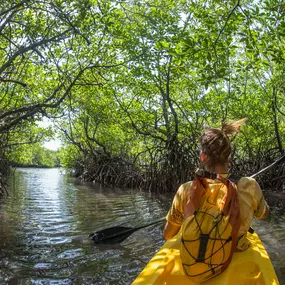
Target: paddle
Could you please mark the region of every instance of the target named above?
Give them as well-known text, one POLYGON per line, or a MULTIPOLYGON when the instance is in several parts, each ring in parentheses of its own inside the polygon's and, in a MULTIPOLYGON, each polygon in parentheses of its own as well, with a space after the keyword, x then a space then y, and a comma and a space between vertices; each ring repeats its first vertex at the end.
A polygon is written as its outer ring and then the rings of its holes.
POLYGON ((120 243, 126 239, 128 237, 134 232, 140 229, 154 225, 165 221, 165 219, 162 219, 142 226, 135 227, 131 227, 117 226, 101 230, 90 234, 89 237, 93 240, 95 244, 111 244, 120 243))
POLYGON ((268 166, 264 168, 258 172, 250 176, 252 178, 256 177, 257 176, 263 172, 267 170, 275 165, 276 165, 282 161, 285 160, 285 153, 284 155, 280 157, 274 162, 268 166))
MULTIPOLYGON (((135 227, 131 227, 117 226, 101 230, 90 234, 89 237, 93 240, 95 244, 111 244, 120 243, 124 241, 126 239, 134 232, 140 229, 156 224, 160 223, 165 221, 165 219, 162 219, 142 226, 135 227)), ((263 172, 276 165, 285 159, 285 155, 283 155, 274 162, 271 164, 250 177, 254 178, 263 172)))

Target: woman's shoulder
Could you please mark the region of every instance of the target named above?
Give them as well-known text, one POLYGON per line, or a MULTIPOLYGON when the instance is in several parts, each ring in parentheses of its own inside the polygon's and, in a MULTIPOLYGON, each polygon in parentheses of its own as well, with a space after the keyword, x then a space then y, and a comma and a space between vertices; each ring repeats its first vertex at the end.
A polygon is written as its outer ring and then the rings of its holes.
POLYGON ((188 181, 182 184, 181 185, 181 186, 186 187, 191 186, 192 182, 192 180, 190 181, 188 181))
POLYGON ((254 178, 245 176, 240 178, 237 183, 237 188, 238 186, 239 191, 245 191, 254 193, 255 191, 260 189, 260 188, 257 182, 254 178))
POLYGON ((186 182, 180 185, 176 193, 176 197, 180 197, 181 200, 182 198, 182 200, 189 196, 189 190, 191 186, 192 182, 193 181, 190 181, 186 182))
POLYGON ((251 177, 243 176, 244 177, 240 177, 238 181, 239 184, 253 184, 257 183, 255 179, 251 177))
POLYGON ((189 182, 186 182, 180 185, 179 189, 177 190, 181 192, 187 191, 191 186, 192 182, 192 181, 187 181, 189 182))

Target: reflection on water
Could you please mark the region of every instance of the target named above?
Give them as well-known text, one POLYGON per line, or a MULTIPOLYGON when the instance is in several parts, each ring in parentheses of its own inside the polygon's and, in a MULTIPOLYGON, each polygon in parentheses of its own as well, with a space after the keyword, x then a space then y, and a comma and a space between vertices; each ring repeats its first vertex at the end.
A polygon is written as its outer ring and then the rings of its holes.
MULTIPOLYGON (((75 184, 73 180, 64 175, 57 169, 18 169, 10 184, 10 196, 0 208, 0 284, 125 284, 129 284, 143 268, 150 258, 163 243, 161 226, 153 226, 133 233, 126 241, 119 245, 95 245, 87 238, 88 234, 94 231, 117 225, 134 226, 145 224, 161 218, 166 214, 171 198, 166 196, 156 197, 147 193, 132 190, 111 189, 89 185, 75 184)), ((284 220, 278 220, 255 223, 255 228, 263 240, 275 266, 281 284, 285 284, 285 268, 284 263, 285 255, 284 220)))
POLYGON ((58 169, 19 169, 11 183, 9 198, 0 209, 0 284, 128 284, 136 276, 147 261, 148 257, 162 244, 160 227, 151 227, 134 234, 121 245, 107 246, 94 246, 87 236, 93 231, 120 224, 134 226, 151 221, 155 218, 159 218, 165 214, 160 202, 151 196, 139 192, 115 190, 77 185, 60 173, 58 169))

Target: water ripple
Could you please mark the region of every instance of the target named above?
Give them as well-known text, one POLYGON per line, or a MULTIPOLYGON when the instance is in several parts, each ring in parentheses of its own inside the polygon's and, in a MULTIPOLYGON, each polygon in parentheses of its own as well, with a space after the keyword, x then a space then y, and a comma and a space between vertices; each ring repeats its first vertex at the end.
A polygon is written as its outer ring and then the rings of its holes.
MULTIPOLYGON (((152 226, 133 233, 128 239, 121 244, 115 245, 94 245, 88 238, 89 233, 102 229, 118 225, 131 226, 136 226, 160 219, 165 215, 169 206, 173 195, 158 196, 138 191, 107 188, 91 185, 83 185, 60 173, 59 169, 18 169, 10 187, 10 195, 3 205, 0 205, 0 284, 14 285, 19 284, 70 284, 123 285, 130 284, 156 251, 163 244, 162 233, 162 225, 152 226)), ((281 284, 285 283, 285 238, 284 234, 285 226, 284 209, 285 197, 275 194, 267 194, 267 198, 272 208, 272 213, 267 221, 255 221, 253 225, 261 238, 270 256, 280 280, 281 284)))
POLYGON ((151 195, 137 191, 105 188, 78 184, 63 174, 57 169, 18 169, 16 173, 10 188, 10 196, 0 208, 0 284, 109 284, 129 284, 144 266, 147 261, 162 244, 161 227, 151 227, 135 233, 131 236, 121 245, 113 245, 95 246, 88 238, 89 233, 98 230, 117 225, 134 226, 147 223, 155 219, 161 218, 166 212, 157 198, 151 195))

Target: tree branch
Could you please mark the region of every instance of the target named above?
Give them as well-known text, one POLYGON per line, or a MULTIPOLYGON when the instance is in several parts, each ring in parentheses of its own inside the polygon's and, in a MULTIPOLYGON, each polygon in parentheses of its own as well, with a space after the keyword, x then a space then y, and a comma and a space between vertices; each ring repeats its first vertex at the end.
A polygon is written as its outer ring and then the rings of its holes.
POLYGON ((30 2, 30 0, 24 0, 19 3, 13 6, 8 9, 3 11, 0 13, 0 17, 4 16, 3 15, 8 13, 22 6, 26 3, 30 2))
POLYGON ((62 39, 71 29, 68 29, 63 32, 59 34, 48 39, 43 38, 43 39, 39 41, 25 47, 22 47, 11 56, 0 68, 0 74, 11 65, 16 58, 21 55, 31 50, 35 50, 38 47, 54 41, 58 41, 62 39))
POLYGON ((107 151, 107 147, 105 145, 95 138, 94 134, 92 138, 91 136, 90 138, 88 130, 89 126, 89 119, 87 116, 86 120, 83 121, 83 123, 85 134, 87 139, 93 142, 94 142, 103 149, 104 153, 109 157, 111 157, 111 154, 107 151))
POLYGON ((236 4, 232 9, 230 13, 228 15, 226 19, 226 23, 225 21, 224 25, 220 31, 214 43, 214 45, 216 45, 219 39, 225 28, 226 27, 229 20, 231 16, 235 10, 240 4, 240 0, 238 0, 236 4))
POLYGON ((19 81, 17 80, 9 79, 5 79, 1 77, 0 78, 0 82, 6 83, 9 82, 18 84, 24 87, 25 89, 27 86, 27 84, 19 81))

